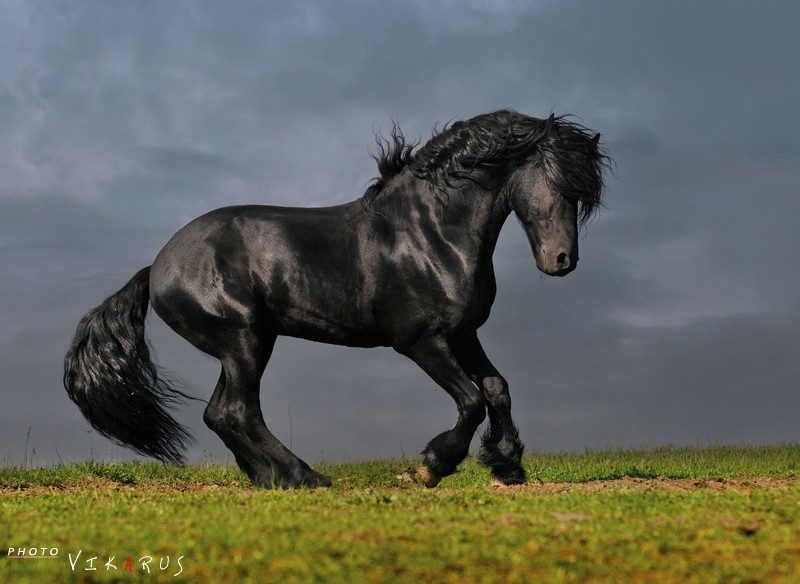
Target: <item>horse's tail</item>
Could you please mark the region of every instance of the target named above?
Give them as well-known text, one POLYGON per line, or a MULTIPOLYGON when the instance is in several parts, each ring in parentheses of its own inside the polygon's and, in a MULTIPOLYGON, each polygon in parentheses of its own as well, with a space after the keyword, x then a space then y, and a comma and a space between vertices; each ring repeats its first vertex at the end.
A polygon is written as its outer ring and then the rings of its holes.
POLYGON ((185 394, 165 381, 150 356, 150 348, 143 332, 149 299, 149 266, 138 272, 124 287, 86 314, 78 324, 76 333, 66 355, 63 380, 67 392, 89 422, 98 432, 119 444, 163 461, 182 462, 184 449, 192 440, 191 434, 170 415, 168 408, 175 405, 185 394))

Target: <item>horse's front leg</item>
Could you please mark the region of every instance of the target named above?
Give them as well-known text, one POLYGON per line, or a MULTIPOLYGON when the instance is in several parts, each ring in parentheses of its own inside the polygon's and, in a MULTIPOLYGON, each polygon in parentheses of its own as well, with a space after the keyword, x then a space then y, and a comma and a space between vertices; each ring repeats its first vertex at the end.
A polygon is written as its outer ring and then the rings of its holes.
POLYGON ((464 370, 481 389, 488 405, 490 424, 482 439, 482 446, 478 457, 482 464, 491 468, 493 484, 511 485, 525 483, 526 477, 521 461, 524 447, 518 436, 518 431, 511 418, 511 403, 507 382, 488 359, 477 337, 477 333, 473 332, 458 343, 455 347, 457 357, 464 370))
POLYGON ((462 368, 445 337, 438 336, 423 339, 407 350, 401 351, 414 361, 455 400, 459 412, 458 420, 454 427, 438 435, 430 441, 422 452, 418 470, 419 479, 428 487, 435 487, 443 477, 452 474, 468 453, 470 442, 477 428, 486 416, 486 403, 482 394, 475 386, 462 368))

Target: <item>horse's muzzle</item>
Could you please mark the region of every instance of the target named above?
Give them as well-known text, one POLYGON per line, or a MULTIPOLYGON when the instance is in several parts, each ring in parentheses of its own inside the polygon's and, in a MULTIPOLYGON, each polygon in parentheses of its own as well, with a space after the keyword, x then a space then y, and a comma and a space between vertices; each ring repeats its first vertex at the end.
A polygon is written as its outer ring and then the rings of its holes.
POLYGON ((550 276, 557 276, 562 277, 573 271, 577 266, 578 259, 577 254, 573 255, 569 254, 564 250, 554 255, 539 254, 541 259, 537 258, 537 266, 540 271, 550 276))

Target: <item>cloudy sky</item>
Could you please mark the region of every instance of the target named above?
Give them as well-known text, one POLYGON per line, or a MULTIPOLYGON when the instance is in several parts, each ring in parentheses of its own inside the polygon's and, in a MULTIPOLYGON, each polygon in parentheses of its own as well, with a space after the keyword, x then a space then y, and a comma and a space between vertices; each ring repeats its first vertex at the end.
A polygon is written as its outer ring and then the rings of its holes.
MULTIPOLYGON (((298 206, 331 205, 356 199, 375 175, 373 135, 397 120, 409 137, 427 139, 434 124, 508 107, 539 117, 570 112, 601 133, 618 169, 608 181, 606 207, 582 239, 581 267, 567 278, 553 279, 538 274, 524 234, 513 219, 506 224, 495 257, 499 291, 491 319, 479 332, 485 348, 511 385, 515 417, 528 448, 549 450, 687 444, 793 441, 800 440, 800 272, 798 268, 800 197, 800 79, 797 2, 684 2, 505 0, 373 2, 59 2, 11 0, 0 4, 0 393, 0 454, 4 461, 46 463, 95 457, 120 459, 131 455, 91 431, 61 386, 62 357, 79 318, 151 261, 173 233, 192 218, 215 207, 246 202, 298 206)), ((276 434, 309 461, 414 455, 435 434, 455 422, 455 405, 413 363, 387 349, 348 349, 281 338, 261 385, 265 419, 276 434)), ((194 349, 151 314, 147 326, 161 363, 201 398, 208 399, 218 374, 218 363, 194 349)), ((201 419, 203 404, 194 403, 179 415, 198 437, 189 458, 232 458, 201 419)))

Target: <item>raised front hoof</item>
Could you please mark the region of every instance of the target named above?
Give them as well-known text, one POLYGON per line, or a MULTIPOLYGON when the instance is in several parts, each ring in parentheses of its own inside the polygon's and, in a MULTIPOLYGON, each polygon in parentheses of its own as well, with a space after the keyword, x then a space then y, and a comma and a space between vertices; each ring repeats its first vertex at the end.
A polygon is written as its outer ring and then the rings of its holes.
POLYGON ((424 486, 428 488, 433 488, 438 485, 442 478, 431 471, 431 470, 425 463, 420 463, 417 468, 417 477, 424 486))

